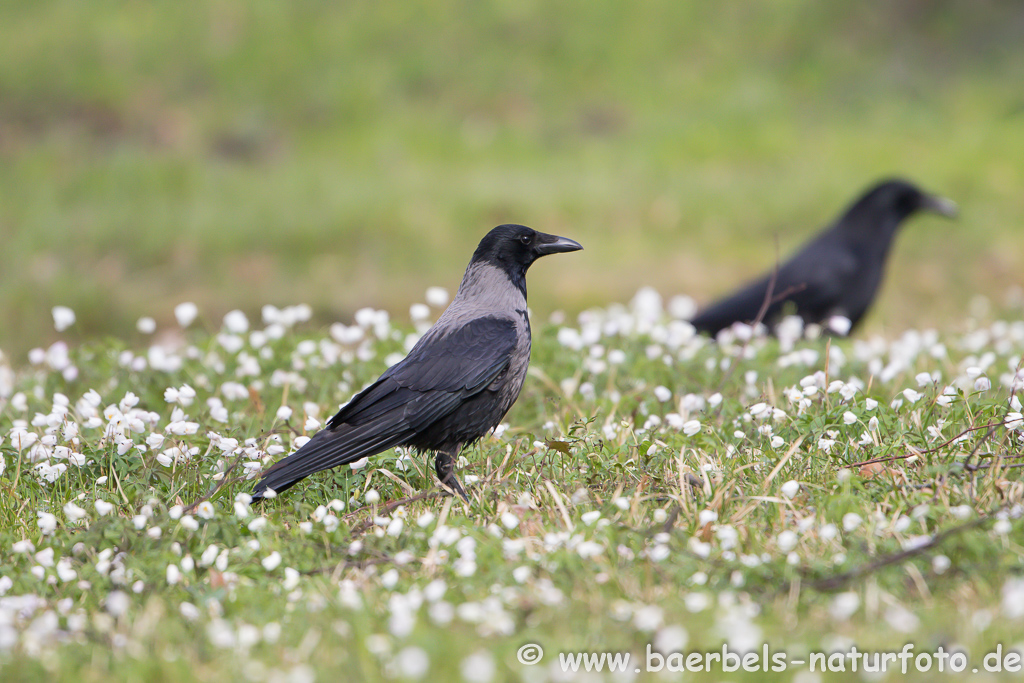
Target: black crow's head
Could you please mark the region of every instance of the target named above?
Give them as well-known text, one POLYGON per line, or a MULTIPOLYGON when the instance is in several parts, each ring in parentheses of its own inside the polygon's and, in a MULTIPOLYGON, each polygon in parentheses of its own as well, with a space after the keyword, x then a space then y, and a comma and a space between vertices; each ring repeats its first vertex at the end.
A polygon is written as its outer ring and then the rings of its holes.
POLYGON ((957 206, 953 201, 936 195, 927 194, 911 183, 900 179, 890 179, 878 183, 853 204, 842 219, 843 224, 849 222, 861 231, 865 231, 871 226, 886 227, 893 230, 901 221, 919 211, 929 211, 953 218, 957 212, 957 206), (862 221, 867 225, 856 225, 862 221))
POLYGON ((549 254, 581 250, 582 246, 574 240, 539 232, 525 226, 513 224, 505 224, 494 228, 482 239, 472 258, 473 263, 488 263, 505 271, 514 278, 521 277, 536 259, 549 254))

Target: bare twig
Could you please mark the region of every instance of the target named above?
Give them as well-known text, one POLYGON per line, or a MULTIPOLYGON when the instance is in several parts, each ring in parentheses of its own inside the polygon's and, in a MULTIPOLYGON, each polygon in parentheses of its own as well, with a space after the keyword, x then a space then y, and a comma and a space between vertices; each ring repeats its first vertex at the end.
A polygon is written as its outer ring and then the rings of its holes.
POLYGON ((212 490, 183 509, 184 514, 189 514, 193 511, 203 502, 207 501, 219 492, 226 485, 240 482, 245 480, 244 476, 229 478, 230 473, 240 464, 245 454, 240 452, 224 472, 222 478, 212 490))
POLYGON ((828 592, 837 590, 855 580, 877 572, 884 568, 924 554, 936 547, 949 538, 982 525, 994 518, 997 513, 1004 510, 1007 506, 1001 506, 988 514, 938 533, 931 537, 927 542, 915 547, 881 557, 873 561, 861 565, 843 573, 815 581, 804 582, 807 587, 820 592, 828 592))
MULTIPOLYGON (((421 500, 437 497, 445 493, 443 490, 435 487, 406 498, 392 501, 382 506, 378 509, 378 514, 390 512, 400 506, 421 500)), ((372 518, 364 520, 350 530, 350 536, 354 537, 364 533, 373 526, 373 522, 372 518)), ((360 510, 353 511, 345 516, 353 517, 367 511, 361 508, 360 510)))
POLYGON ((356 560, 346 560, 326 566, 318 567, 300 571, 300 574, 308 576, 322 574, 333 573, 350 568, 356 568, 361 569, 368 566, 386 564, 394 562, 394 558, 390 556, 380 556, 382 557, 360 559, 356 560))
MULTIPOLYGON (((773 295, 779 268, 779 263, 778 240, 776 235, 776 255, 775 264, 770 275, 764 298, 757 315, 750 324, 753 330, 763 321, 770 307, 775 302, 773 295)), ((734 372, 738 362, 732 362, 723 377, 716 391, 721 392, 734 372)), ((742 358, 753 337, 753 333, 750 338, 745 341, 738 356, 738 359, 742 358)), ((784 293, 788 296, 788 292, 784 293)))
MULTIPOLYGON (((986 429, 998 427, 1003 421, 967 428, 955 436, 940 444, 930 448, 900 455, 880 457, 848 464, 839 463, 836 467, 859 467, 877 463, 888 462, 910 458, 918 455, 929 454, 938 451, 971 432, 986 429)), ((988 433, 979 444, 979 447, 986 440, 992 435, 988 433)))

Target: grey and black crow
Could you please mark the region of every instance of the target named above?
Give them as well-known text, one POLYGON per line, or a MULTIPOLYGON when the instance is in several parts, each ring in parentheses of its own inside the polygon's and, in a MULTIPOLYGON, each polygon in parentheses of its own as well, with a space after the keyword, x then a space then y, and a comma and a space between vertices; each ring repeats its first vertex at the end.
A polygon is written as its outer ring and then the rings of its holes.
MULTIPOLYGON (((950 200, 925 193, 907 181, 895 179, 879 183, 854 202, 839 219, 806 245, 778 269, 772 291, 772 301, 768 306, 763 320, 770 328, 787 306, 792 306, 805 323, 820 323, 834 316, 844 316, 855 327, 873 302, 882 278, 885 262, 897 229, 904 220, 918 211, 930 211, 953 217, 957 206, 950 200)), ((765 300, 773 273, 769 273, 702 311, 691 322, 699 330, 713 335, 736 322, 751 322, 756 319, 765 300)))
POLYGON ((583 249, 580 244, 570 239, 542 233, 521 225, 500 225, 489 232, 478 245, 452 303, 403 360, 389 368, 379 379, 356 395, 305 445, 267 470, 253 491, 253 499, 264 498, 268 489, 280 493, 311 474, 401 446, 435 452, 435 470, 442 483, 467 497, 453 470, 460 450, 493 429, 516 401, 526 376, 531 351, 531 333, 527 310, 526 271, 540 256, 583 249))

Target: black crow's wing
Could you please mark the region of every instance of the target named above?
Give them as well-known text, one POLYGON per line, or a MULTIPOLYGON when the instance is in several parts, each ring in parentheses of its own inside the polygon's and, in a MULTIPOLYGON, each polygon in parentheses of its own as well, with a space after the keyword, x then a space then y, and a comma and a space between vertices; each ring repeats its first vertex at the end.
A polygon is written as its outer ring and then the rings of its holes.
POLYGON ((269 469, 256 487, 253 496, 260 497, 266 488, 282 491, 315 472, 355 461, 406 443, 417 433, 456 408, 462 400, 484 389, 508 368, 516 343, 515 323, 508 319, 486 317, 475 319, 451 331, 431 330, 413 349, 407 357, 387 370, 379 379, 354 397, 304 446, 269 469))
MULTIPOLYGON (((821 315, 835 307, 840 300, 847 280, 856 267, 856 259, 842 244, 826 239, 827 234, 808 245, 780 268, 775 278, 771 293, 771 300, 764 317, 766 323, 778 316, 786 302, 793 302, 801 314, 821 315)), ((763 306, 772 282, 772 275, 769 273, 702 311, 691 322, 699 330, 714 334, 736 322, 753 323, 763 306)))
POLYGON ((780 307, 786 302, 793 302, 799 314, 809 321, 815 322, 838 311, 856 273, 858 265, 858 259, 846 244, 835 235, 827 233, 797 254, 779 273, 780 286, 776 287, 776 297, 785 294, 785 302, 778 303, 780 307))
POLYGON ((377 381, 358 394, 327 423, 331 428, 346 424, 359 425, 428 394, 442 404, 477 393, 496 378, 509 365, 516 342, 515 322, 505 318, 486 317, 475 319, 449 332, 432 330, 414 347, 407 357, 387 370, 377 381))

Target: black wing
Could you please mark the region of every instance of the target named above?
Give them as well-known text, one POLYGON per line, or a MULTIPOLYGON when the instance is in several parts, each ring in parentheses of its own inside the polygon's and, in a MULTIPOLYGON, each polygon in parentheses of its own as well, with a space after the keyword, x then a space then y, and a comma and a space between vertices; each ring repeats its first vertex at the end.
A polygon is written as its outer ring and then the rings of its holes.
MULTIPOLYGON (((772 300, 763 318, 766 323, 772 322, 780 313, 787 302, 795 303, 798 313, 812 320, 819 319, 837 306, 841 299, 846 281, 856 269, 856 259, 843 244, 827 238, 827 234, 808 245, 779 269, 771 295, 772 300)), ((697 329, 713 335, 736 322, 753 322, 763 306, 771 279, 771 274, 767 274, 699 313, 691 322, 697 329)))
POLYGON ((406 443, 420 431, 451 412, 466 398, 480 392, 508 368, 516 343, 515 323, 508 319, 487 317, 473 320, 451 331, 432 329, 420 340, 407 357, 387 370, 378 380, 355 396, 305 446, 268 469, 252 494, 258 499, 268 487, 280 493, 312 473, 355 461, 406 443))

